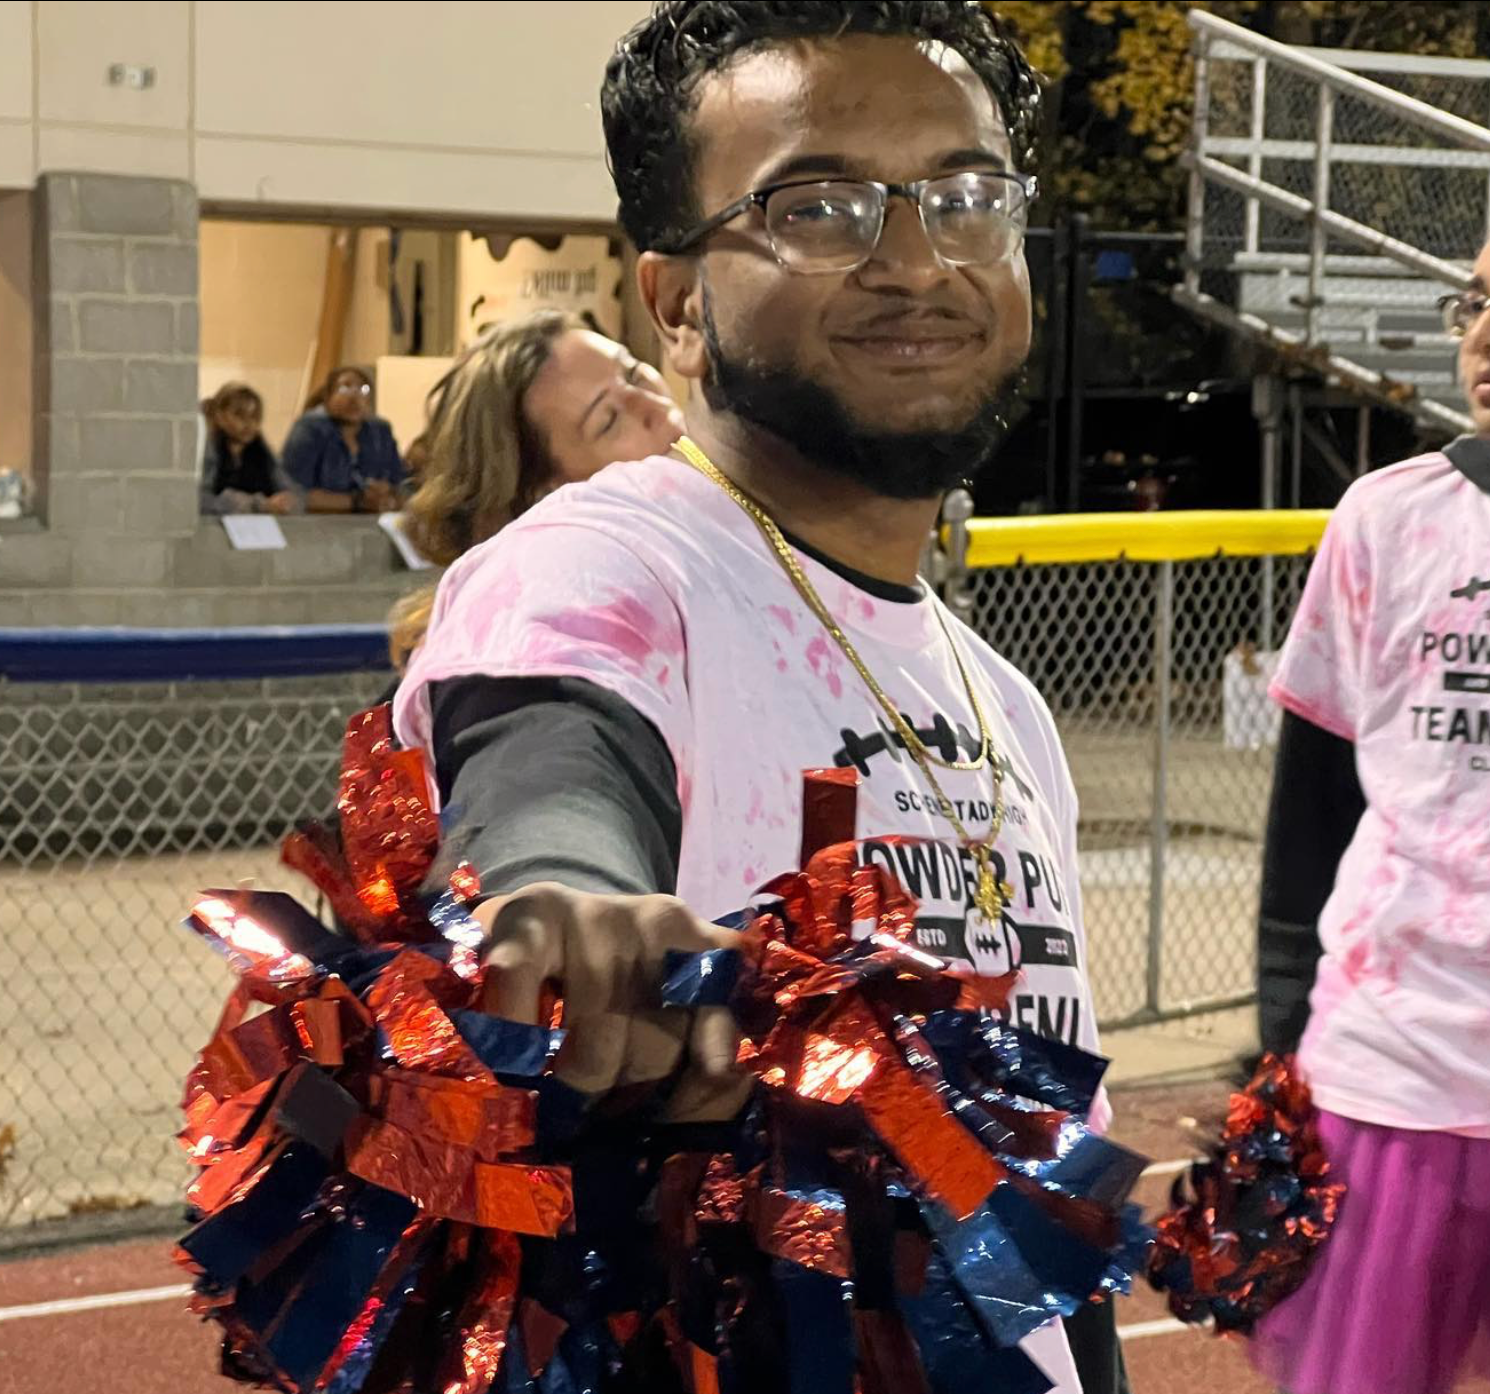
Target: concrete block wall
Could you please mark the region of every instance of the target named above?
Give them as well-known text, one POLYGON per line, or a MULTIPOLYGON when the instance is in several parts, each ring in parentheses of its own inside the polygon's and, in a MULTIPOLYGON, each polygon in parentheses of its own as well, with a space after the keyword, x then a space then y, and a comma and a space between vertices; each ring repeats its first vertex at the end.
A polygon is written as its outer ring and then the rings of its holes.
POLYGON ((353 516, 281 519, 289 546, 279 551, 241 552, 231 549, 220 519, 198 516, 198 209, 194 188, 178 180, 82 174, 48 174, 37 186, 34 205, 36 476, 42 518, 0 523, 0 625, 49 626, 95 625, 194 626, 359 622, 380 621, 395 598, 429 578, 406 570, 373 518, 353 516))
POLYGON ((40 528, 10 532, 0 523, 0 626, 60 627, 114 625, 153 627, 217 627, 286 624, 372 623, 382 621, 396 598, 431 581, 435 573, 407 572, 387 537, 369 516, 280 519, 288 547, 274 551, 234 551, 218 518, 205 518, 185 537, 163 538, 83 534, 61 539, 40 528))
POLYGON ((49 173, 38 184, 34 218, 38 337, 38 473, 49 533, 73 541, 73 576, 78 586, 164 584, 167 578, 168 539, 190 534, 198 524, 194 486, 197 427, 197 200, 192 186, 177 180, 49 173))

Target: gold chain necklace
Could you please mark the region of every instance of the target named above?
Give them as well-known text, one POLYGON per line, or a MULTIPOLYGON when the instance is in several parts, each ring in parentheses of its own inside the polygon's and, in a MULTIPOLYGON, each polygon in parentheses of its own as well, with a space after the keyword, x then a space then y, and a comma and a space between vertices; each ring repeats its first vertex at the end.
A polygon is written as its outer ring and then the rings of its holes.
POLYGON ((832 638, 884 712, 905 748, 909 751, 937 797, 939 810, 971 852, 979 875, 973 901, 990 924, 997 923, 1003 910, 1012 901, 1013 887, 997 878, 992 863, 993 848, 1005 818, 1002 767, 981 703, 959 648, 939 607, 933 609, 950 650, 978 726, 980 751, 973 761, 942 760, 934 756, 867 667, 854 645, 821 599, 774 519, 720 470, 696 443, 685 436, 675 446, 688 463, 728 495, 754 522, 800 596, 832 638), (957 771, 976 771, 987 763, 992 776, 994 795, 990 829, 981 842, 973 839, 935 776, 931 765, 957 771))

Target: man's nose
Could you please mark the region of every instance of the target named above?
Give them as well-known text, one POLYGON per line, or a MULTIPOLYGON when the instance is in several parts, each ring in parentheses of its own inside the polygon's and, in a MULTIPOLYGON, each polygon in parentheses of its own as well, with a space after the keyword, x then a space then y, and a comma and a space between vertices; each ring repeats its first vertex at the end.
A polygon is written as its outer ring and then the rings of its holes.
POLYGON ((945 280, 948 274, 948 266, 938 254, 925 229, 917 203, 910 198, 892 197, 887 202, 884 223, 878 243, 870 257, 856 274, 866 287, 897 288, 912 291, 923 291, 945 280))

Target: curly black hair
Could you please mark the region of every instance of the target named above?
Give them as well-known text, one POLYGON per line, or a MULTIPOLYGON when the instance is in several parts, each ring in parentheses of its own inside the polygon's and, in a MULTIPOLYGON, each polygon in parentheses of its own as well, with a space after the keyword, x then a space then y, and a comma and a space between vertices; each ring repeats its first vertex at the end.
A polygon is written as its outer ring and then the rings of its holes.
POLYGON ((600 100, 610 167, 620 200, 620 221, 639 250, 663 249, 679 241, 700 218, 693 195, 693 146, 687 124, 699 80, 747 52, 796 39, 838 36, 847 33, 905 36, 941 42, 962 56, 987 86, 1003 116, 1016 164, 1029 166, 1041 99, 1038 79, 1002 21, 975 0, 659 0, 650 16, 622 37, 606 69, 600 100))

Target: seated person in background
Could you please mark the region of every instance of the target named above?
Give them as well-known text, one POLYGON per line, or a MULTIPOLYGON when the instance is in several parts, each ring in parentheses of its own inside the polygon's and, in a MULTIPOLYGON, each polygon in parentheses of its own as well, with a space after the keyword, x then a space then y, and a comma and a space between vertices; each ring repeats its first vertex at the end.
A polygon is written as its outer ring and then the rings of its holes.
POLYGON ((305 495, 307 511, 314 513, 382 512, 395 511, 400 505, 399 490, 407 475, 389 424, 373 414, 373 387, 370 377, 360 368, 344 367, 334 370, 324 386, 322 404, 307 410, 293 426, 283 448, 284 465, 291 479, 305 495))
POLYGON ((201 512, 206 515, 253 513, 287 514, 300 511, 301 501, 262 435, 263 400, 247 383, 228 382, 201 405, 208 429, 201 474, 201 512))
MULTIPOLYGON (((554 310, 540 310, 487 330, 436 385, 429 398, 428 462, 408 506, 408 534, 421 554, 442 567, 486 539, 558 486, 588 478, 613 461, 664 452, 682 433, 682 416, 659 373, 616 342, 591 331, 576 317, 554 310)), ((392 653, 400 669, 424 635, 434 597, 433 585, 401 599, 390 618, 392 653)))

